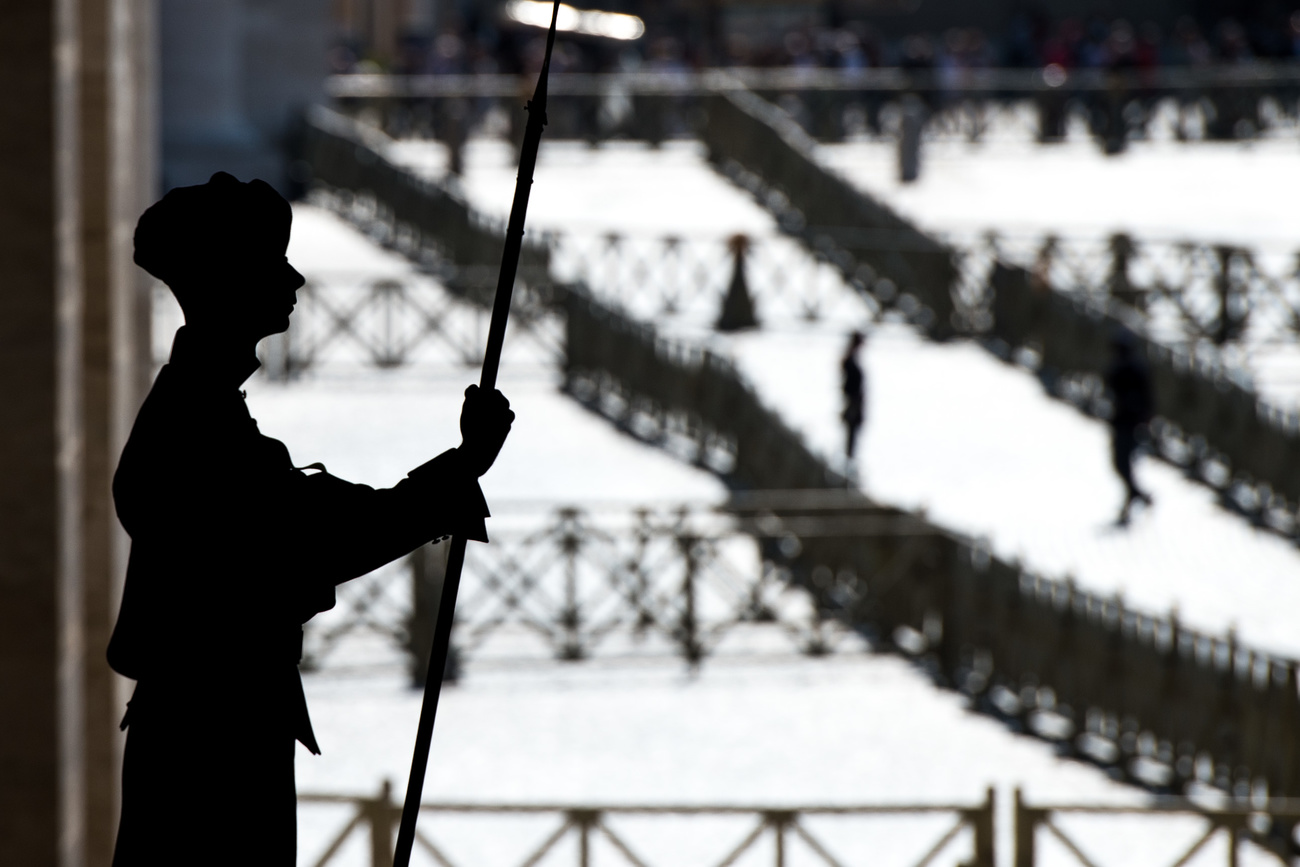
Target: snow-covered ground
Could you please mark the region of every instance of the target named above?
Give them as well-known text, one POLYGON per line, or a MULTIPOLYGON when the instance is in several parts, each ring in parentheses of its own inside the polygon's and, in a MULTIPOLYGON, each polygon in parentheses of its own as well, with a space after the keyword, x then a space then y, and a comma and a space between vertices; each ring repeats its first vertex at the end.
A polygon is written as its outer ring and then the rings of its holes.
MULTIPOLYGON (((428 788, 430 800, 607 802, 854 803, 976 800, 994 783, 1005 806, 1016 783, 1035 800, 1130 801, 1137 796, 1094 769, 1056 759, 1048 747, 963 711, 957 696, 939 692, 901 660, 850 654, 821 660, 720 658, 690 676, 676 660, 600 661, 571 666, 545 661, 523 667, 471 661, 467 680, 444 695, 428 788)), ((1245 641, 1294 654, 1300 643, 1287 631, 1287 612, 1294 609, 1300 556, 1277 539, 1256 533, 1214 507, 1207 492, 1148 462, 1139 469, 1157 504, 1124 533, 1108 526, 1119 501, 1102 427, 1043 396, 1034 380, 969 345, 927 345, 899 325, 874 328, 867 351, 870 411, 861 470, 868 491, 884 501, 925 507, 937 522, 991 538, 994 547, 1052 575, 1072 572, 1084 587, 1123 590, 1130 605, 1157 612, 1175 603, 1189 623, 1218 630, 1235 621, 1245 641)), ((440 369, 322 374, 288 386, 253 380, 249 403, 264 432, 284 439, 298 463, 322 460, 339 476, 389 485, 411 467, 455 443, 459 393, 477 371, 440 369)), ((511 441, 484 486, 490 500, 720 500, 717 480, 620 436, 558 393, 546 358, 524 352, 503 367, 502 386, 520 412, 511 441)), ((673 143, 657 153, 629 144, 595 150, 563 143, 542 149, 529 226, 583 231, 772 232, 767 215, 708 169, 694 145, 673 143)), ((402 791, 419 702, 398 670, 367 678, 312 674, 306 684, 324 754, 299 761, 299 790, 372 792, 386 776, 402 791)), ((827 455, 838 450, 837 359, 845 332, 868 319, 864 310, 821 325, 783 327, 724 340, 711 336, 696 321, 660 323, 731 352, 762 394, 827 455)), ((411 273, 402 259, 378 250, 327 213, 298 206, 290 258, 305 272, 411 273)), ((1170 861, 1177 843, 1196 836, 1192 826, 1169 832, 1141 824, 1085 838, 1094 860, 1118 864, 1170 861)), ((478 208, 503 215, 513 185, 514 157, 505 146, 484 142, 471 145, 465 189, 478 208)), ((302 863, 311 863, 345 818, 323 807, 302 809, 302 863)), ((919 839, 879 843, 880 864, 906 864, 919 839)), ((1211 846, 1193 863, 1211 863, 1224 853, 1211 846)), ((1000 860, 1008 864, 1010 839, 1001 838, 1000 860)), ((1068 863, 1058 848, 1049 861, 1068 863)), ((946 863, 965 856, 959 845, 946 863)))
POLYGON ((956 141, 925 142, 921 177, 908 185, 898 179, 896 146, 881 141, 819 146, 819 154, 826 163, 925 229, 965 233, 994 229, 1004 233, 1041 235, 1050 231, 1066 236, 1091 236, 1125 230, 1139 238, 1178 239, 1294 249, 1300 239, 1300 214, 1294 206, 1294 192, 1300 188, 1300 143, 1291 138, 1250 142, 1133 142, 1125 153, 1106 157, 1093 142, 1078 139, 1047 147, 1025 140, 983 145, 956 141))
MULTIPOLYGON (((464 684, 444 690, 426 790, 427 801, 492 803, 764 805, 939 804, 978 803, 991 784, 1002 801, 1001 826, 1010 829, 1009 801, 1016 785, 1039 803, 1139 803, 1142 796, 1088 766, 1057 758, 1045 744, 1011 734, 997 722, 965 712, 957 695, 938 691, 900 658, 837 656, 818 660, 789 657, 760 664, 718 658, 693 677, 674 662, 549 664, 501 669, 472 665, 464 684)), ((307 692, 323 754, 316 758, 300 750, 298 790, 373 793, 383 777, 403 791, 420 700, 397 677, 345 678, 318 675, 307 678, 307 692)), ((941 835, 949 818, 934 823, 855 824, 859 837, 870 832, 875 863, 905 867, 941 835)), ((321 851, 324 836, 343 823, 339 811, 301 808, 304 859, 321 851)), ((958 840, 938 863, 952 865, 969 855, 969 843, 958 840)), ((1159 846, 1158 836, 1129 833, 1127 846, 1159 846)), ((1094 833, 1082 838, 1097 854, 1108 854, 1105 837, 1094 833)), ((655 865, 685 864, 680 852, 652 859, 655 865)), ((1184 823, 1175 838, 1190 844, 1196 823, 1184 823)), ((1141 864, 1140 852, 1132 852, 1113 864, 1141 864)), ((727 830, 721 841, 739 841, 745 829, 727 830)), ((682 834, 683 826, 664 823, 663 833, 682 834)), ((1005 858, 1011 842, 999 840, 1005 858)))

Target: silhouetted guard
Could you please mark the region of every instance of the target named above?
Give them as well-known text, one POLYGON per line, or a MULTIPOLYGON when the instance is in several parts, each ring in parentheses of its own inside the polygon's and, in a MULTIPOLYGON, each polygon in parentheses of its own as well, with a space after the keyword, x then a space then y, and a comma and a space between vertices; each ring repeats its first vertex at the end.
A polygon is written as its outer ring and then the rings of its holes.
MULTIPOLYGON (((523 238, 525 219, 541 136, 546 123, 547 82, 556 29, 560 0, 555 0, 547 40, 545 56, 533 99, 527 106, 529 116, 521 154, 519 172, 509 220, 479 388, 490 391, 495 387, 523 238)), ((450 636, 467 541, 459 534, 452 539, 421 711, 412 763, 394 859, 394 867, 407 867, 410 861, 442 681, 450 644, 450 636)))

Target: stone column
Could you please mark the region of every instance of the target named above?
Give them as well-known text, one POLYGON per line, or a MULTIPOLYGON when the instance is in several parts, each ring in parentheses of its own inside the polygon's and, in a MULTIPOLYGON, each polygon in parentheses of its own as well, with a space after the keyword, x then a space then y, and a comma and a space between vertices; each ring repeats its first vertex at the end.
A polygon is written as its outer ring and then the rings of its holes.
POLYGON ((82 439, 80 435, 81 313, 77 135, 78 45, 76 0, 31 0, 0 5, 0 71, 10 93, 0 103, 0 182, 0 326, 0 646, 0 863, 37 866, 81 864, 84 853, 85 756, 83 747, 82 678, 83 643, 80 563, 82 439))
POLYGON ((84 468, 82 526, 83 599, 85 655, 86 865, 109 867, 117 828, 123 735, 118 728, 129 684, 108 668, 104 652, 117 614, 129 542, 115 517, 111 496, 111 478, 150 373, 148 279, 131 261, 134 225, 139 213, 153 200, 154 140, 153 60, 156 47, 151 0, 81 0, 81 205, 83 265, 83 414, 84 468))
POLYGON ((0 536, 0 865, 108 865, 115 831, 121 688, 103 660, 120 582, 124 548, 111 507, 108 479, 140 392, 144 314, 140 281, 130 263, 129 228, 146 197, 152 150, 150 136, 148 0, 34 0, 0 6, 0 69, 14 91, 0 106, 0 250, 0 536))

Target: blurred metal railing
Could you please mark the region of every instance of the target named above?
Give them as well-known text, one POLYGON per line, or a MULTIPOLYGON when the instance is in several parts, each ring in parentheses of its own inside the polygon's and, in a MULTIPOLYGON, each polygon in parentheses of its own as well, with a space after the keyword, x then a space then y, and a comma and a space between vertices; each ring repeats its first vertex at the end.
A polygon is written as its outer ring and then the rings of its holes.
MULTIPOLYGON (((990 234, 949 239, 958 255, 957 311, 975 333, 992 331, 997 300, 992 278, 998 263, 1013 263, 1027 270, 1041 293, 1050 286, 1089 307, 1104 309, 1113 301, 1142 312, 1146 333, 1157 342, 1212 366, 1281 403, 1295 403, 1300 391, 1294 371, 1300 355, 1300 253, 1183 240, 1151 240, 1120 234, 1107 237, 1007 236, 990 234), (1291 379, 1272 373, 1287 369, 1291 379)), ((583 285, 642 320, 672 316, 705 327, 718 323, 727 293, 742 285, 755 314, 749 325, 779 330, 797 322, 862 322, 897 307, 887 287, 856 287, 828 257, 807 251, 785 236, 718 235, 685 237, 669 234, 546 232, 544 237, 551 264, 548 274, 526 274, 520 282, 517 311, 554 357, 559 355, 557 324, 549 322, 551 280, 583 285)), ((310 272, 286 337, 272 339, 264 346, 268 374, 293 376, 322 363, 341 360, 388 368, 435 358, 462 366, 477 365, 485 314, 481 306, 462 304, 443 290, 448 281, 469 282, 472 267, 450 269, 447 265, 399 278, 374 278, 365 273, 310 272)), ((166 289, 158 287, 160 309, 166 304, 166 289)))
MULTIPOLYGON (((954 70, 886 68, 846 69, 790 67, 735 67, 698 71, 647 71, 600 73, 552 73, 553 94, 597 96, 615 90, 637 93, 690 95, 734 91, 829 91, 874 92, 941 91, 989 95, 1030 94, 1044 92, 1107 91, 1117 86, 1132 90, 1178 92, 1220 88, 1259 90, 1300 88, 1300 64, 1259 62, 1246 65, 1120 69, 967 68, 954 70)), ((511 97, 531 93, 533 76, 477 73, 434 75, 346 74, 332 76, 325 87, 328 95, 337 99, 421 97, 511 97)))
MULTIPOLYGON (((444 282, 419 273, 399 279, 337 272, 309 272, 306 285, 298 292, 297 303, 288 331, 264 340, 259 348, 264 374, 276 380, 290 380, 322 366, 371 366, 384 369, 416 364, 472 368, 480 366, 490 311, 447 292, 444 282)), ((517 362, 535 364, 538 357, 551 364, 562 354, 559 323, 538 298, 537 287, 520 281, 512 305, 518 313, 502 363, 508 366, 517 362)))
POLYGON ((1102 308, 1113 300, 1142 314, 1145 334, 1165 345, 1216 357, 1222 365, 1250 375, 1260 354, 1295 344, 1300 330, 1300 249, 1265 249, 1188 239, 1142 238, 1123 233, 1090 237, 1065 237, 1047 232, 1040 236, 1010 236, 991 231, 975 237, 949 237, 962 260, 962 281, 958 291, 966 318, 989 323, 993 310, 992 270, 999 261, 1029 269, 1040 291, 1057 290, 1102 308))
MULTIPOLYGON (((724 866, 760 858, 779 867, 796 861, 837 867, 885 861, 883 849, 905 867, 951 864, 955 867, 995 867, 999 815, 991 786, 982 802, 850 805, 646 805, 430 803, 421 806, 423 822, 415 840, 422 855, 441 867, 491 863, 528 867, 568 856, 579 867, 589 867, 598 861, 644 867, 656 864, 724 866), (949 824, 902 830, 897 821, 947 817, 949 824), (702 834, 699 822, 711 822, 717 826, 702 834)), ((1300 803, 1282 800, 1209 802, 1162 796, 1139 804, 1032 803, 1016 788, 1008 836, 1013 867, 1066 863, 1097 867, 1112 863, 1104 854, 1175 867, 1191 863, 1216 863, 1236 867, 1244 861, 1291 864, 1283 829, 1293 828, 1300 817, 1300 803), (1209 861, 1216 838, 1222 839, 1221 854, 1209 861)), ((323 867, 346 861, 380 867, 391 864, 394 829, 402 813, 386 780, 377 795, 302 793, 297 797, 302 811, 345 807, 351 814, 338 830, 329 831, 319 855, 313 850, 304 864, 323 867), (355 837, 364 837, 364 855, 355 851, 355 837)))
MULTIPOLYGON (((483 654, 496 658, 542 653, 570 662, 596 656, 616 636, 622 652, 675 653, 694 666, 713 653, 729 635, 749 625, 777 638, 777 646, 816 655, 833 651, 849 629, 843 622, 825 620, 802 593, 793 591, 778 564, 762 560, 754 543, 755 520, 714 506, 618 508, 607 504, 584 508, 565 506, 543 510, 498 508, 490 546, 470 546, 453 640, 457 662, 483 654)), ((317 618, 306 627, 306 665, 325 666, 340 643, 360 633, 377 633, 409 652, 414 679, 422 683, 440 594, 447 549, 441 545, 421 547, 408 558, 404 572, 386 571, 340 587, 338 610, 317 618)), ((865 510, 861 503, 853 514, 859 532, 904 532, 911 516, 889 510, 865 510)))
MULTIPOLYGON (((1072 862, 1084 867, 1098 867, 1106 861, 1095 854, 1097 831, 1105 835, 1104 819, 1136 818, 1149 820, 1172 819, 1201 820, 1191 835, 1184 844, 1179 844, 1158 863, 1181 867, 1204 853, 1218 836, 1224 838, 1223 863, 1229 867, 1238 867, 1242 860, 1243 844, 1250 841, 1261 847, 1250 854, 1271 854, 1284 864, 1292 864, 1294 840, 1289 840, 1290 831, 1300 822, 1300 803, 1281 799, 1252 801, 1219 799, 1221 803, 1210 805, 1181 798, 1158 798, 1147 804, 1133 806, 1084 804, 1029 804, 1018 788, 1014 795, 1014 867, 1034 867, 1041 863, 1039 837, 1047 837, 1066 850, 1072 862), (1086 832, 1066 828, 1071 817, 1104 821, 1087 836, 1093 845, 1080 842, 1086 832)), ((1131 847, 1124 847, 1125 864, 1133 854, 1131 847)), ((1203 857, 1194 863, 1207 863, 1203 857)))
MULTIPOLYGON (((836 867, 855 862, 834 853, 835 847, 809 821, 831 819, 854 822, 854 849, 861 849, 871 827, 862 820, 884 817, 952 816, 956 821, 913 863, 914 867, 928 867, 943 856, 968 867, 995 867, 995 802, 992 788, 980 804, 953 804, 809 806, 633 805, 473 804, 433 803, 420 805, 424 824, 416 833, 417 848, 441 867, 484 862, 481 852, 475 859, 460 855, 437 833, 457 819, 469 817, 511 820, 550 818, 551 829, 528 829, 537 842, 504 863, 533 867, 571 844, 576 866, 591 867, 600 843, 618 862, 638 867, 668 862, 678 867, 691 863, 728 867, 749 855, 748 863, 765 848, 774 867, 786 867, 796 845, 813 856, 813 863, 836 867), (707 820, 747 820, 747 827, 710 834, 710 842, 738 838, 732 846, 718 854, 685 860, 682 850, 690 847, 670 832, 674 823, 707 820), (630 819, 654 827, 658 840, 635 837, 625 826, 630 819), (645 854, 663 848, 664 841, 674 841, 673 852, 660 861, 645 854), (965 847, 956 843, 963 832, 968 832, 965 847)), ((392 801, 390 784, 386 781, 377 797, 301 793, 298 798, 301 806, 344 805, 354 808, 355 813, 312 864, 317 867, 333 864, 353 834, 367 833, 370 867, 391 865, 394 829, 401 816, 401 805, 392 801)))
MULTIPOLYGON (((529 271, 518 279, 512 313, 519 319, 514 330, 526 346, 509 345, 511 357, 529 353, 560 362, 562 325, 554 313, 555 282, 593 286, 600 294, 641 318, 672 316, 706 327, 717 324, 728 292, 742 291, 756 312, 753 321, 729 326, 783 328, 797 322, 825 321, 862 322, 880 311, 846 286, 836 268, 805 253, 787 238, 738 235, 684 238, 672 235, 580 234, 550 232, 545 237, 551 263, 548 276, 529 271)), ((269 337, 261 346, 264 375, 288 380, 324 364, 359 365, 387 368, 431 362, 466 367, 478 366, 489 311, 447 288, 449 284, 474 285, 478 279, 472 266, 451 269, 444 265, 400 277, 376 278, 364 273, 309 271, 286 334, 269 337)), ((156 310, 174 319, 175 311, 164 287, 157 287, 156 310)), ((169 333, 175 326, 159 320, 158 333, 169 333)))
MULTIPOLYGON (((655 142, 696 132, 710 95, 748 90, 779 103, 820 141, 839 141, 852 136, 896 136, 901 96, 918 94, 928 109, 931 134, 981 140, 999 119, 1042 141, 1061 140, 1073 115, 1110 151, 1121 150, 1128 139, 1145 137, 1161 122, 1180 140, 1252 138, 1266 131, 1297 133, 1297 103, 1300 99, 1300 65, 1260 63, 1250 65, 1140 70, 1071 69, 961 69, 957 70, 746 68, 702 71, 646 71, 600 74, 556 73, 551 87, 556 103, 551 137, 592 140, 623 136, 655 142)), ((456 143, 494 107, 503 107, 509 124, 531 90, 530 77, 507 75, 353 75, 333 76, 326 91, 345 112, 362 112, 394 134, 435 136, 456 143)))

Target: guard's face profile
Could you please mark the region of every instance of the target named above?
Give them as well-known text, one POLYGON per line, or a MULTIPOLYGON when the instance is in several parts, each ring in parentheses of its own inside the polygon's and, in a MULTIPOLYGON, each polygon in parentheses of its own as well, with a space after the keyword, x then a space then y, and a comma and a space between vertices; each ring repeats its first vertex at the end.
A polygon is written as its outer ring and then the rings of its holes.
POLYGON ((263 180, 242 183, 228 173, 218 172, 206 184, 173 189, 142 215, 135 234, 135 262, 168 285, 179 301, 189 326, 237 339, 254 340, 286 330, 298 290, 306 281, 286 258, 292 215, 290 204, 263 180))

